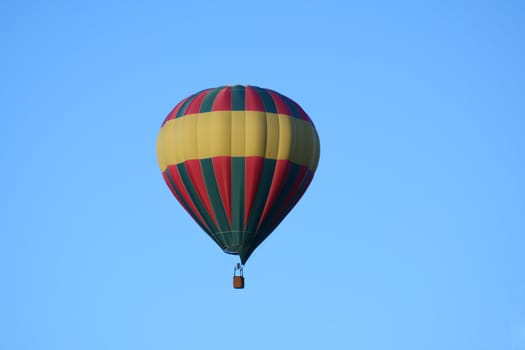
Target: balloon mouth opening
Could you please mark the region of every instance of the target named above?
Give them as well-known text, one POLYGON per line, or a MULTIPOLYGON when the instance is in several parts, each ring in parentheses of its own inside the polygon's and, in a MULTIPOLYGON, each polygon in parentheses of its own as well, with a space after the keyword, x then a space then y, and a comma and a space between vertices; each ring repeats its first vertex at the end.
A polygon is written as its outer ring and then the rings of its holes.
POLYGON ((235 251, 224 249, 224 251, 223 249, 224 253, 234 255, 238 255, 238 253, 239 252, 235 251))

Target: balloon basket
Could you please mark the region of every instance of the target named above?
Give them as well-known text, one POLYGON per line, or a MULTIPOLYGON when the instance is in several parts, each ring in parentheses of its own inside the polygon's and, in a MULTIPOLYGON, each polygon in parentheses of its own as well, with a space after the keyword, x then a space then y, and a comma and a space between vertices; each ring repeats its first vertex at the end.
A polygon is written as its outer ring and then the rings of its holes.
POLYGON ((243 289, 244 287, 244 277, 242 276, 234 276, 233 279, 233 288, 236 289, 243 289))
POLYGON ((243 267, 243 265, 239 263, 237 263, 234 268, 233 281, 233 288, 236 289, 243 289, 244 287, 243 267))

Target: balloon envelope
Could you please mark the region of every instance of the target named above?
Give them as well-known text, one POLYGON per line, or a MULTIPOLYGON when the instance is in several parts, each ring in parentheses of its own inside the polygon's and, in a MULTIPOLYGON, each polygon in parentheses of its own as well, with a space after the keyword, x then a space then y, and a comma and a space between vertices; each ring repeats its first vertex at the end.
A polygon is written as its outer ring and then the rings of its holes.
POLYGON ((236 85, 207 89, 190 96, 178 103, 163 122, 157 141, 157 159, 165 181, 175 197, 199 225, 226 253, 238 254, 243 265, 255 249, 277 226, 296 204, 310 184, 319 161, 320 147, 318 134, 310 118, 296 102, 274 91, 253 86, 236 85))

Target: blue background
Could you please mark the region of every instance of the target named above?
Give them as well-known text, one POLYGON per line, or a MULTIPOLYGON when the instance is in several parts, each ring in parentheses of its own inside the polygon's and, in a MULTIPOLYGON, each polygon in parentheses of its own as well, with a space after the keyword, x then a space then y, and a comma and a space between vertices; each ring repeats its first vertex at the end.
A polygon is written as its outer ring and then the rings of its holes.
POLYGON ((228 349, 234 347, 257 349, 411 349, 440 350, 525 349, 525 40, 525 3, 520 1, 195 1, 3 1, 0 6, 0 93, 2 125, 0 143, 0 349, 228 349), (236 258, 222 253, 180 207, 163 182, 155 157, 156 137, 162 120, 177 102, 200 89, 236 83, 272 88, 299 102, 316 123, 322 146, 319 169, 307 194, 274 234, 253 254, 245 269, 246 290, 232 290, 231 277, 236 258))

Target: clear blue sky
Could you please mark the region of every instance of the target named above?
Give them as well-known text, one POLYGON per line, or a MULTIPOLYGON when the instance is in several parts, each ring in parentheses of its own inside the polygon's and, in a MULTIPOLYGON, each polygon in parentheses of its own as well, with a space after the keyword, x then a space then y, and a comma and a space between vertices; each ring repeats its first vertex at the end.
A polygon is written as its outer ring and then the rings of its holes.
POLYGON ((263 349, 525 350, 525 3, 521 1, 173 1, 8 1, 0 4, 0 96, 2 120, 0 194, 0 350, 157 349, 263 349), (276 90, 298 101, 316 123, 322 147, 319 169, 307 194, 275 233, 253 254, 246 267, 246 290, 232 290, 231 277, 235 257, 223 254, 182 209, 166 188, 156 162, 155 143, 161 121, 179 100, 199 90, 226 84, 251 84, 276 90))

